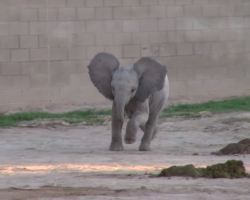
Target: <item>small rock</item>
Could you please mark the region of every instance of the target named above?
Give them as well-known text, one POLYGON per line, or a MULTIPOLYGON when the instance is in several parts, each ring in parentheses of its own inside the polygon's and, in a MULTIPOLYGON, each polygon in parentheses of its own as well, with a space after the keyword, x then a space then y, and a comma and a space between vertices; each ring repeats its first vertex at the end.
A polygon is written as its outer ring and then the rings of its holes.
POLYGON ((202 117, 211 117, 212 115, 212 113, 208 111, 203 111, 199 113, 202 117))
POLYGON ((70 124, 64 121, 62 121, 61 124, 65 126, 69 126, 70 124))

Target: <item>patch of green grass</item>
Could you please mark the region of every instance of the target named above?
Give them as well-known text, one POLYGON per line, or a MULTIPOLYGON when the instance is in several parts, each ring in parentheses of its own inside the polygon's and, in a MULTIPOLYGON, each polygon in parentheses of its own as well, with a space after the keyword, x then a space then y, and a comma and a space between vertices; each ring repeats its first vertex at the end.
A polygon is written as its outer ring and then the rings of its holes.
POLYGON ((211 101, 199 104, 186 104, 174 106, 170 106, 165 109, 162 114, 161 118, 171 117, 174 116, 185 116, 200 117, 199 113, 203 111, 207 111, 212 113, 214 114, 219 113, 223 113, 237 111, 250 111, 250 97, 246 96, 248 97, 244 97, 231 99, 219 101, 211 101))
MULTIPOLYGON (((65 122, 72 124, 76 124, 84 122, 90 125, 97 124, 102 124, 106 119, 99 117, 95 116, 110 116, 113 112, 110 110, 102 110, 98 111, 90 110, 80 111, 76 111, 65 113, 57 114, 45 112, 30 112, 11 114, 10 115, 0 114, 0 127, 13 127, 18 126, 20 122, 27 121, 31 121, 37 119, 59 119, 64 118, 65 122)), ((250 111, 250 97, 242 97, 240 98, 231 99, 220 101, 210 101, 205 103, 197 104, 187 104, 172 106, 167 107, 163 112, 160 118, 167 118, 177 116, 200 117, 200 112, 207 111, 213 113, 222 113, 236 111, 250 111)))
POLYGON ((18 126, 19 123, 25 121, 29 121, 37 119, 59 119, 64 118, 67 123, 74 124, 84 122, 91 125, 94 124, 104 123, 104 119, 98 118, 94 118, 94 116, 99 115, 111 115, 111 111, 109 110, 95 111, 91 110, 87 110, 85 111, 74 111, 66 113, 62 113, 58 114, 45 112, 29 112, 10 114, 11 115, 0 114, 0 127, 14 127, 18 126))

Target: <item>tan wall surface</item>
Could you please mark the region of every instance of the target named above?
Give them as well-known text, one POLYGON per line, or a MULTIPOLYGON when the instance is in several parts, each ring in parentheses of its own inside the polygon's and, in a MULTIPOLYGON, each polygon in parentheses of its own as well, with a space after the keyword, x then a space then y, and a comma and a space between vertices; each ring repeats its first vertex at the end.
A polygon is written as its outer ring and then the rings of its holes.
POLYGON ((95 54, 102 51, 113 53, 120 61, 122 65, 132 64, 142 56, 151 56, 167 65, 170 82, 170 98, 180 98, 200 96, 214 97, 249 94, 250 90, 250 0, 0 0, 0 106, 16 106, 41 105, 55 103, 85 103, 89 104, 106 102, 105 98, 97 92, 90 81, 87 71, 87 65, 95 54))

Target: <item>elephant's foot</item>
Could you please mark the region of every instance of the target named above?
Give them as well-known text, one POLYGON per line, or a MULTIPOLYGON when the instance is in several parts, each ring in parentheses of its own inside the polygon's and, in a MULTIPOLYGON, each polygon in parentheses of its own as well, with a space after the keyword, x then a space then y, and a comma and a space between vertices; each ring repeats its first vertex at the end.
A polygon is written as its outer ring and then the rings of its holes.
POLYGON ((125 139, 124 140, 126 144, 131 144, 135 143, 136 139, 136 137, 129 136, 125 136, 125 139))
POLYGON ((139 148, 140 151, 151 151, 151 150, 150 146, 145 144, 141 144, 139 148))
POLYGON ((118 141, 114 142, 112 141, 109 148, 110 151, 123 151, 123 149, 124 151, 123 146, 121 142, 116 142, 118 141))

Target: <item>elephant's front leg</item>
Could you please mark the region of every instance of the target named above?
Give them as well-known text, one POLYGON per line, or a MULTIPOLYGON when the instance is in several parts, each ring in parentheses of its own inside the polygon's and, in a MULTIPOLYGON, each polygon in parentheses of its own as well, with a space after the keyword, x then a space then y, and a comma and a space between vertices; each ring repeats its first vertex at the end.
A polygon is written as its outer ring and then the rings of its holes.
POLYGON ((130 120, 129 121, 127 125, 125 139, 125 143, 128 144, 133 144, 136 140, 136 135, 139 127, 143 126, 147 121, 148 119, 148 114, 146 113, 144 114, 134 114, 130 120))
POLYGON ((117 116, 116 108, 113 102, 112 113, 112 140, 109 149, 111 151, 123 151, 122 136, 122 131, 123 121, 118 119, 117 116))
POLYGON ((144 135, 143 135, 139 149, 141 151, 151 151, 150 144, 150 143, 152 139, 153 134, 156 124, 155 122, 147 122, 145 126, 144 135))

